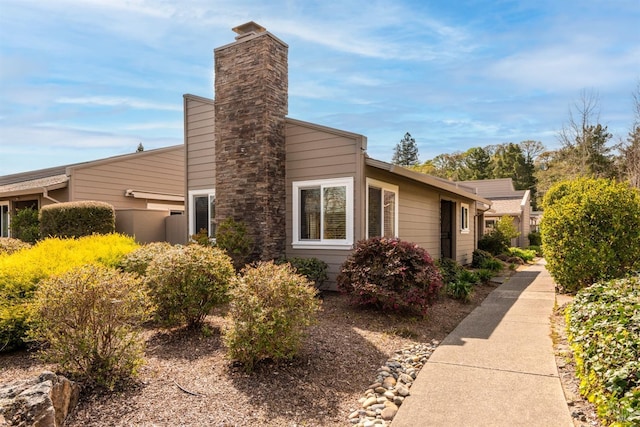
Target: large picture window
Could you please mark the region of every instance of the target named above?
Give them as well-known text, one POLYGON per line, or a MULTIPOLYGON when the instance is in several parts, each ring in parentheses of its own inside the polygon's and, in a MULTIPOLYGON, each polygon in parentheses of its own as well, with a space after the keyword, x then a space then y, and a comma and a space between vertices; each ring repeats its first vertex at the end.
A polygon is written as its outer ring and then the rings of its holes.
POLYGON ((398 186, 367 178, 367 235, 369 238, 374 237, 398 237, 398 186))
POLYGON ((353 177, 327 180, 301 181, 293 183, 293 248, 312 247, 333 247, 337 249, 349 249, 353 243, 353 177))
POLYGON ((206 230, 209 237, 215 237, 215 225, 214 221, 215 215, 215 190, 211 189, 212 190, 199 190, 189 191, 189 234, 191 235, 196 234, 202 230, 206 230))

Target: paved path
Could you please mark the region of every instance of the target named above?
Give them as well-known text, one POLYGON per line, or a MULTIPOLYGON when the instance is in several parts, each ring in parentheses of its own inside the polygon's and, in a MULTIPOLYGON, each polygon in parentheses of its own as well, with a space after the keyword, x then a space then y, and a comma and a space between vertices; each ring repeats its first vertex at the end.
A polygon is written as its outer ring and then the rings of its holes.
POLYGON ((411 389, 411 396, 403 403, 392 423, 392 427, 453 426, 481 426, 572 427, 573 423, 564 396, 556 365, 550 333, 550 318, 555 300, 554 283, 541 262, 518 272, 497 288, 466 318, 443 341, 423 368, 411 389))

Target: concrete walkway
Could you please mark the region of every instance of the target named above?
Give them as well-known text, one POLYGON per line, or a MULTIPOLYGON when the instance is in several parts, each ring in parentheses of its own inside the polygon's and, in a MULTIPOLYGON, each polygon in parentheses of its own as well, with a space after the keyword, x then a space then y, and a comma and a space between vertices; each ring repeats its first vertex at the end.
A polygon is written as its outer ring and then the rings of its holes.
POLYGON ((557 370, 550 333, 550 319, 555 299, 554 284, 543 264, 539 263, 517 273, 497 288, 466 318, 443 341, 420 372, 411 389, 411 396, 404 401, 392 423, 391 427, 444 426, 481 426, 572 427, 573 425, 557 370))

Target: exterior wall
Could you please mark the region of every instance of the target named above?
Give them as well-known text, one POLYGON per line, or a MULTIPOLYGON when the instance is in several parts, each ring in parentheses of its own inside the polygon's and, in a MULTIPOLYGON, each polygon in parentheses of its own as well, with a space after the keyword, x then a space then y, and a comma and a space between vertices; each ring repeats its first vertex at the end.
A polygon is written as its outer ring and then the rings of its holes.
POLYGON ((363 158, 362 149, 364 145, 363 137, 288 119, 286 129, 286 256, 307 258, 314 257, 325 261, 329 267, 329 284, 335 286, 335 278, 343 262, 350 253, 350 250, 304 249, 296 249, 292 248, 293 230, 293 205, 292 185, 294 181, 299 181, 348 177, 354 177, 354 242, 362 239, 364 235, 363 209, 364 203, 362 186, 358 184, 363 183, 363 158))
POLYGON ((287 64, 288 46, 267 32, 262 32, 255 35, 247 35, 228 45, 215 49, 215 155, 216 223, 230 217, 246 223, 248 234, 253 238, 255 245, 253 258, 266 260, 281 257, 285 252, 285 202, 285 118, 288 107, 288 75, 287 64))
POLYGON ((521 221, 521 227, 520 246, 524 248, 528 247, 530 244, 528 236, 530 232, 531 226, 530 222, 531 213, 530 200, 527 198, 525 205, 523 209, 521 221))
POLYGON ((118 158, 107 159, 69 168, 70 181, 69 186, 69 201, 92 200, 98 200, 112 204, 117 210, 130 208, 147 209, 147 202, 169 204, 183 206, 183 202, 170 202, 140 199, 125 196, 125 190, 130 189, 147 192, 180 195, 184 194, 184 151, 182 146, 179 146, 128 155, 118 158))
POLYGON ((118 209, 116 212, 116 231, 120 233, 126 234, 134 237, 137 242, 141 244, 166 240, 165 227, 165 220, 170 214, 166 211, 152 211, 144 209, 118 209))
POLYGON ((188 243, 188 223, 186 215, 172 215, 165 217, 165 240, 170 243, 176 245, 176 244, 185 245, 188 243))
POLYGON ((374 179, 399 186, 398 229, 399 238, 416 243, 427 250, 435 260, 440 257, 440 194, 436 191, 431 191, 420 185, 407 179, 403 179, 375 168, 366 168, 366 177, 374 179))
POLYGON ((186 188, 185 195, 190 190, 198 190, 215 188, 215 124, 214 101, 212 100, 191 95, 184 95, 184 124, 186 188))

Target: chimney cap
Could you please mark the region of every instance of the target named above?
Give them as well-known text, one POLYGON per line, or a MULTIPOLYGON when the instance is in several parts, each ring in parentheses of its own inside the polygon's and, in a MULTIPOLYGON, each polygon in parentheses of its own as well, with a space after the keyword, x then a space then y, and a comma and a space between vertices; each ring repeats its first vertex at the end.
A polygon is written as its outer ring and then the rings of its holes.
POLYGON ((237 39, 253 34, 261 33, 266 31, 267 29, 258 24, 253 21, 248 22, 243 24, 235 27, 231 30, 238 34, 237 39))

